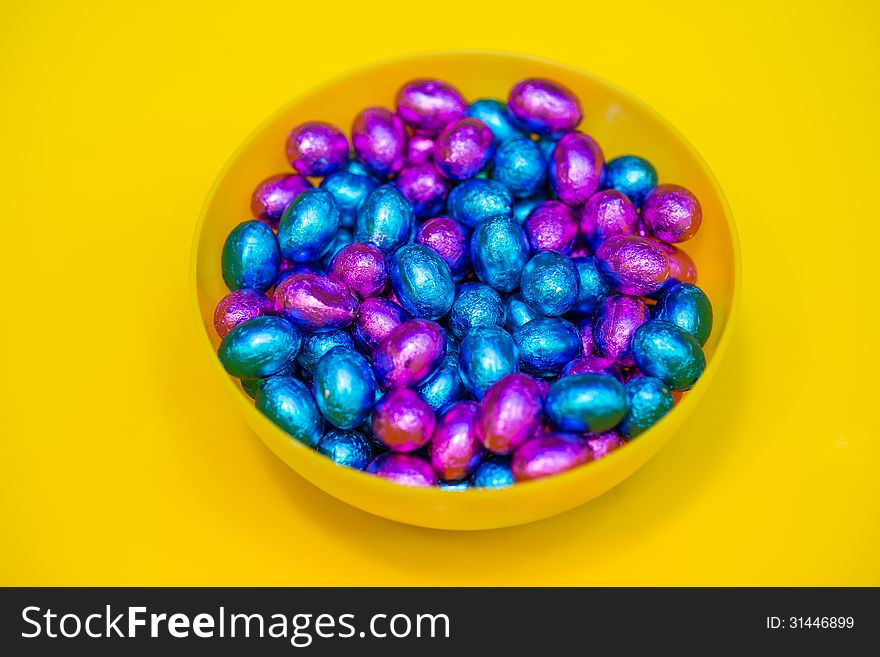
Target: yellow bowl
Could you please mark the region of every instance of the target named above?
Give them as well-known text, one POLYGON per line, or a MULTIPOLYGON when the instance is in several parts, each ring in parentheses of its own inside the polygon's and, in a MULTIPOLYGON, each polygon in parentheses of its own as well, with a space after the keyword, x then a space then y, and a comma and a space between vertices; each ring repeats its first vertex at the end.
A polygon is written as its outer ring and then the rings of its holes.
POLYGON ((444 529, 486 529, 527 523, 566 511, 609 490, 637 470, 666 443, 699 402, 718 369, 731 337, 731 322, 737 305, 740 263, 738 239, 730 210, 712 173, 687 141, 669 124, 638 99, 604 81, 572 68, 528 56, 495 52, 455 51, 422 54, 391 60, 360 69, 298 96, 255 130, 224 166, 208 195, 195 231, 191 275, 193 302, 213 373, 226 379, 230 402, 238 405, 252 429, 287 464, 312 483, 341 500, 369 512, 404 523, 444 529), (348 129, 358 109, 373 105, 391 106, 398 87, 410 79, 429 76, 445 79, 460 89, 467 98, 494 97, 504 99, 513 83, 527 77, 551 78, 567 86, 581 99, 586 115, 580 128, 598 140, 607 158, 629 153, 644 156, 657 167, 662 182, 675 182, 690 188, 701 201, 704 219, 699 234, 683 246, 697 263, 700 284, 714 304, 715 328, 705 348, 708 363, 704 375, 667 416, 633 442, 604 458, 560 475, 499 490, 470 490, 459 492, 404 487, 340 466, 290 437, 255 409, 253 402, 225 372, 215 355, 219 341, 213 329, 213 308, 227 291, 220 275, 220 253, 227 234, 237 223, 250 218, 249 201, 252 190, 266 176, 290 170, 283 153, 286 136, 292 127, 307 120, 322 119, 348 129))

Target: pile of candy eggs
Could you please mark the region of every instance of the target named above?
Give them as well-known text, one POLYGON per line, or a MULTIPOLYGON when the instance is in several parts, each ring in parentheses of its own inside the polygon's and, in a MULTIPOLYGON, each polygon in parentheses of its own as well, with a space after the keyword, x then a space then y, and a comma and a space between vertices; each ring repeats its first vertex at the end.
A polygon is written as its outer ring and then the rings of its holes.
POLYGON ((222 252, 222 274, 229 291, 214 313, 221 361, 265 415, 293 438, 340 464, 409 486, 437 486, 448 491, 501 487, 552 475, 600 458, 624 446, 663 417, 700 376, 706 364, 702 349, 712 330, 712 305, 696 284, 696 265, 678 245, 694 236, 702 222, 700 203, 685 187, 659 183, 655 167, 640 157, 625 155, 606 161, 599 143, 578 129, 583 109, 573 93, 551 80, 529 79, 512 86, 507 101, 485 98, 469 103, 447 82, 425 79, 408 82, 398 91, 394 109, 370 106, 356 115, 348 138, 338 127, 317 120, 294 127, 285 148, 292 170, 261 181, 250 200, 254 219, 239 224, 228 236, 222 252))

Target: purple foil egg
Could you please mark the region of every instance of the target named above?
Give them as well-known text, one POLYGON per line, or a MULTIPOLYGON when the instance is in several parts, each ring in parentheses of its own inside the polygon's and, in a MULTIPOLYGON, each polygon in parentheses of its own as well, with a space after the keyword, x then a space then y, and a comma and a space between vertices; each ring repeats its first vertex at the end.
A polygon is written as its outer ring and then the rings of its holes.
POLYGON ((407 164, 420 164, 432 161, 434 145, 434 139, 423 135, 414 135, 410 137, 407 146, 407 164))
POLYGON ((612 294, 605 299, 594 318, 593 332, 597 350, 601 356, 625 367, 633 365, 630 349, 633 333, 650 318, 650 312, 647 306, 638 298, 620 294, 612 294))
POLYGON ((559 200, 574 208, 584 204, 596 191, 600 182, 604 159, 603 153, 598 143, 589 136, 578 131, 567 134, 559 140, 553 151, 549 168, 550 185, 553 192, 559 200))
POLYGON ((519 482, 532 480, 558 474, 590 461, 592 455, 586 440, 574 434, 546 433, 538 436, 521 445, 513 454, 511 465, 515 481, 519 482))
POLYGON ((440 325, 432 321, 421 319, 413 319, 402 323, 391 331, 376 348, 373 355, 373 365, 377 380, 383 389, 389 389, 416 386, 428 379, 440 363, 446 351, 446 333, 440 325))
POLYGON ((424 222, 419 228, 415 238, 416 243, 424 245, 438 253, 449 267, 453 278, 457 280, 463 278, 471 267, 471 263, 468 232, 465 227, 448 217, 435 217, 424 222))
POLYGON ((405 84, 398 92, 396 97, 397 113, 414 132, 430 136, 436 135, 448 124, 462 117, 468 106, 459 91, 444 81, 433 79, 418 79, 405 84))
POLYGON ((377 402, 372 413, 371 426, 373 434, 378 441, 387 448, 395 452, 411 452, 427 445, 434 431, 436 420, 434 410, 415 392, 405 388, 399 388, 388 392, 377 402))
POLYGON ((688 254, 681 249, 673 245, 660 242, 659 244, 666 254, 669 262, 669 279, 681 282, 695 284, 697 280, 697 272, 696 265, 688 254))
POLYGON ((603 458, 626 443, 616 431, 612 430, 607 432, 599 434, 588 434, 586 438, 593 460, 603 458))
POLYGON ((616 360, 595 355, 590 355, 578 358, 570 362, 564 367, 560 377, 588 373, 593 373, 608 374, 623 382, 624 378, 620 369, 614 364, 616 360))
POLYGON ((528 131, 543 135, 573 131, 582 120, 582 111, 577 97, 568 89, 557 83, 542 79, 527 79, 519 82, 511 89, 508 100, 508 110, 528 131))
POLYGON ((409 164, 400 171, 394 183, 412 206, 415 216, 419 219, 434 216, 445 207, 448 190, 446 180, 432 163, 427 162, 420 164, 409 164))
POLYGON ((437 474, 429 463, 424 459, 415 455, 386 452, 376 457, 366 468, 366 472, 400 485, 416 487, 430 487, 435 486, 439 483, 437 474))
POLYGON ((398 326, 411 317, 400 305, 388 299, 380 297, 372 297, 364 300, 360 305, 352 330, 352 336, 357 347, 369 356, 387 336, 398 326))
POLYGON ((612 237, 604 241, 596 251, 596 265, 600 274, 615 291, 634 296, 643 296, 652 294, 658 290, 669 277, 669 262, 665 250, 654 240, 633 235, 612 237))
POLYGON ((450 180, 460 181, 473 177, 483 169, 489 161, 493 153, 494 141, 493 132, 481 121, 474 118, 463 118, 446 126, 435 141, 434 154, 434 161, 441 173, 450 180))
POLYGON ((214 315, 214 327, 219 337, 223 338, 235 327, 244 322, 260 316, 272 314, 273 310, 273 302, 268 296, 255 290, 243 288, 232 292, 223 297, 216 307, 214 315))
POLYGON ((310 121, 302 124, 293 129, 288 137, 286 151, 289 164, 302 176, 325 176, 341 168, 349 156, 349 145, 345 135, 341 130, 332 124, 316 121, 310 121))
POLYGON ((554 251, 565 254, 570 254, 573 250, 578 233, 578 226, 574 214, 570 208, 562 202, 549 200, 539 204, 529 213, 523 224, 532 254, 544 251, 554 251))
POLYGON ((506 375, 490 387, 485 394, 480 404, 480 411, 476 424, 476 435, 485 448, 496 454, 508 454, 533 436, 541 423, 543 397, 538 383, 530 375, 520 373, 506 375))
POLYGON ((638 221, 638 214, 631 201, 622 193, 613 189, 598 192, 592 195, 582 209, 580 217, 580 230, 583 237, 594 251, 607 238, 620 235, 630 235, 636 233, 638 221))
POLYGON ((689 190, 681 186, 672 184, 660 184, 649 193, 642 206, 642 218, 647 233, 662 242, 673 243, 686 241, 695 235, 701 226, 702 213, 699 201, 689 190))
POLYGON ((576 326, 581 337, 584 357, 596 354, 597 349, 595 343, 593 335, 593 324, 594 318, 590 316, 577 320, 576 326))
POLYGON ((351 130, 352 144, 357 158, 375 175, 385 177, 400 170, 403 166, 405 158, 406 130, 400 118, 389 110, 382 107, 371 107, 363 110, 355 117, 351 130))
POLYGON ((462 401, 454 404, 446 410, 437 422, 430 444, 429 453, 432 465, 443 480, 459 480, 468 477, 477 467, 482 459, 484 452, 483 448, 475 433, 475 423, 479 410, 479 405, 472 401, 462 401))
POLYGON ((384 289, 388 280, 388 271, 385 257, 381 250, 371 244, 359 242, 343 246, 331 260, 328 270, 328 276, 332 279, 345 283, 351 291, 363 298, 378 296, 384 289))
POLYGON ((335 330, 351 324, 357 314, 358 302, 344 283, 326 277, 313 274, 294 274, 285 279, 275 290, 275 308, 278 313, 299 327, 312 332, 335 330))
POLYGON ((305 178, 296 174, 279 174, 268 178, 261 182, 254 191, 251 198, 251 209, 253 217, 267 223, 272 227, 277 229, 281 216, 290 203, 302 192, 312 188, 312 184, 305 178))

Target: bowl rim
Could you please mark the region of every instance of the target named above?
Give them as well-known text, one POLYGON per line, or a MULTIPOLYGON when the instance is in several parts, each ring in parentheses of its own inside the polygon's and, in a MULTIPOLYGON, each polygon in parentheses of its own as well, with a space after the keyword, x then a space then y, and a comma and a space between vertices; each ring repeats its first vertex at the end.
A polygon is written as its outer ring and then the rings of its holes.
MULTIPOLYGON (((241 413, 261 415, 240 389, 234 378, 227 374, 220 363, 203 323, 198 288, 198 253, 209 209, 221 183, 240 156, 265 129, 306 97, 336 85, 347 79, 400 62, 441 57, 449 55, 486 56, 536 62, 586 77, 622 96, 649 115, 682 144, 689 155, 704 173, 719 201, 730 236, 733 255, 732 295, 728 315, 712 357, 698 381, 664 417, 621 450, 616 450, 600 459, 555 475, 498 489, 469 488, 463 491, 456 491, 459 495, 509 497, 534 496, 577 477, 585 478, 613 466, 624 451, 647 450, 659 451, 674 435, 677 429, 664 441, 657 430, 662 423, 685 422, 687 410, 698 403, 714 379, 728 350, 740 314, 743 270, 739 232, 726 196, 714 173, 690 141, 667 119, 650 105, 631 92, 591 72, 578 67, 535 55, 505 50, 483 49, 448 49, 419 51, 387 57, 340 72, 297 93, 253 128, 228 157, 215 176, 205 196, 193 231, 188 272, 188 284, 193 316, 200 341, 207 351, 215 371, 225 380, 226 389, 233 394, 241 413), (662 441, 655 449, 651 443, 662 441)), ((388 492, 396 489, 401 495, 422 496, 426 500, 446 498, 452 493, 437 487, 423 488, 403 486, 356 469, 340 467, 312 448, 291 438, 291 444, 309 454, 303 458, 321 459, 341 478, 352 477, 363 486, 375 485, 388 492)), ((294 472, 316 486, 309 478, 276 454, 294 472)), ((274 453, 271 446, 248 422, 250 430, 274 453)), ((273 429, 289 438, 282 430, 266 419, 273 429)), ((327 492, 342 503, 351 504, 327 492)), ((651 459, 650 454, 641 465, 651 459)))

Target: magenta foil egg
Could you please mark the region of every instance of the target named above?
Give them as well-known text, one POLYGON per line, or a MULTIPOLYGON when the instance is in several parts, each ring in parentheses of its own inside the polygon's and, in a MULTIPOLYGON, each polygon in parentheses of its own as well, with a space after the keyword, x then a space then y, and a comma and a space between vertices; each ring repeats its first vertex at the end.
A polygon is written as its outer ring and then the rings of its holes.
POLYGON ((604 155, 598 143, 589 136, 578 132, 570 132, 560 139, 553 151, 549 167, 550 188, 559 200, 573 207, 580 207, 594 194, 598 187, 604 163, 604 155))
POLYGON ((473 177, 483 169, 489 161, 493 153, 494 141, 493 133, 481 120, 467 117, 454 122, 445 127, 435 141, 434 154, 434 161, 440 171, 448 180, 460 181, 473 177))
POLYGON ((593 330, 595 342, 599 355, 620 365, 626 367, 633 364, 630 350, 633 333, 650 318, 650 312, 647 306, 638 298, 620 294, 611 294, 603 301, 594 318, 593 330))
POLYGON ((381 250, 369 243, 358 242, 342 247, 331 260, 328 270, 328 277, 346 283, 347 287, 362 298, 374 297, 380 294, 384 289, 388 280, 388 271, 385 257, 381 250))
POLYGON ((400 485, 416 487, 432 487, 438 484, 437 474, 426 460, 416 455, 387 452, 376 457, 366 468, 366 472, 400 485))
POLYGON ((388 299, 380 297, 371 297, 366 299, 361 303, 352 328, 352 336, 357 347, 366 354, 371 354, 385 338, 389 335, 391 331, 410 318, 409 314, 398 304, 388 299))
POLYGON ((583 353, 586 356, 592 355, 596 353, 596 348, 593 333, 593 316, 589 316, 581 319, 576 322, 576 327, 581 337, 583 353))
POLYGON ((465 227, 448 217, 435 217, 424 222, 419 228, 415 238, 416 243, 424 245, 438 253, 443 261, 447 264, 454 279, 460 279, 467 273, 471 265, 469 242, 469 235, 465 227))
POLYGON ((569 90, 558 83, 542 79, 527 79, 519 82, 511 88, 508 100, 508 109, 521 125, 531 132, 543 135, 573 131, 582 120, 582 111, 577 97, 569 90))
POLYGON ((602 458, 625 444, 620 435, 616 431, 612 430, 607 432, 599 434, 588 434, 586 438, 593 460, 602 458))
POLYGON ((435 79, 418 79, 407 83, 399 90, 396 97, 397 113, 414 132, 430 136, 438 134, 446 125, 462 117, 467 109, 467 105, 460 92, 451 85, 443 81, 435 79))
POLYGON ((539 204, 529 213, 523 224, 532 254, 544 251, 554 251, 565 254, 571 254, 578 234, 578 225, 572 210, 562 202, 550 200, 539 204))
POLYGON ((426 136, 418 134, 411 136, 407 144, 407 164, 420 164, 432 161, 434 145, 434 140, 426 136))
POLYGON ((613 236, 634 234, 637 230, 638 216, 636 209, 628 198, 618 190, 610 189, 598 192, 591 196, 582 209, 580 217, 580 228, 581 234, 594 251, 606 239, 613 236))
POLYGON ((341 168, 349 156, 349 146, 346 136, 338 127, 325 122, 311 121, 302 124, 293 129, 288 137, 286 153, 290 165, 302 176, 325 176, 341 168))
POLYGON ((413 319, 402 323, 391 331, 373 352, 373 366, 377 380, 383 389, 389 389, 416 386, 426 380, 436 369, 446 352, 446 333, 440 325, 432 321, 421 319, 413 319))
POLYGON ((400 170, 404 165, 406 150, 406 130, 400 118, 389 110, 382 107, 371 107, 363 110, 355 117, 351 131, 352 144, 357 158, 375 175, 385 177, 400 170))
POLYGON ((394 183, 412 206, 415 216, 419 219, 434 216, 445 207, 448 190, 446 180, 431 162, 417 164, 407 164, 399 173, 394 183))
POLYGON ((215 309, 214 318, 214 327, 219 337, 223 338, 236 326, 257 317, 273 313, 273 301, 260 291, 244 288, 231 292, 222 298, 215 309))
POLYGON ((650 295, 657 291, 669 277, 669 262, 665 250, 654 240, 633 235, 611 237, 603 242, 596 251, 596 263, 599 273, 614 290, 621 293, 636 296, 650 295))
POLYGON ((674 243, 686 241, 695 235, 701 225, 702 213, 700 203, 692 193, 682 186, 671 184, 660 184, 649 193, 642 206, 642 218, 648 234, 663 242, 674 243))
POLYGON ((483 448, 475 433, 475 421, 479 411, 479 405, 472 401, 461 401, 452 405, 438 420, 429 447, 429 453, 432 465, 439 474, 441 479, 449 481, 463 479, 469 476, 479 464, 484 454, 483 448))
POLYGON ((681 249, 673 245, 660 242, 660 245, 667 255, 669 263, 669 278, 679 282, 695 284, 697 280, 697 271, 695 263, 687 253, 681 249))
POLYGON ((351 324, 355 317, 358 309, 358 302, 344 283, 326 277, 313 274, 294 274, 284 280, 275 290, 275 307, 277 312, 294 324, 305 330, 314 332, 334 330, 351 324))
POLYGON ((593 458, 586 440, 574 434, 546 433, 533 438, 522 445, 514 452, 511 462, 511 467, 515 481, 519 482, 532 480, 558 474, 585 463, 593 458))
POLYGON ((299 194, 313 186, 308 179, 296 174, 279 174, 268 178, 261 182, 254 191, 251 198, 251 209, 253 217, 267 223, 272 227, 277 229, 281 216, 284 211, 299 194))
POLYGON ((568 376, 587 373, 593 373, 608 374, 623 382, 623 376, 620 369, 614 364, 616 360, 595 355, 588 355, 576 359, 572 361, 564 367, 560 377, 568 376))
POLYGON ((430 440, 435 428, 436 420, 433 409, 414 391, 404 388, 399 388, 388 392, 377 402, 372 413, 371 424, 373 435, 384 446, 394 452, 411 452, 425 446, 430 440))
POLYGON ((541 423, 543 398, 541 389, 535 379, 526 374, 518 373, 505 376, 490 387, 485 394, 480 404, 480 410, 476 425, 476 435, 485 448, 496 454, 509 454, 534 435, 541 423))

